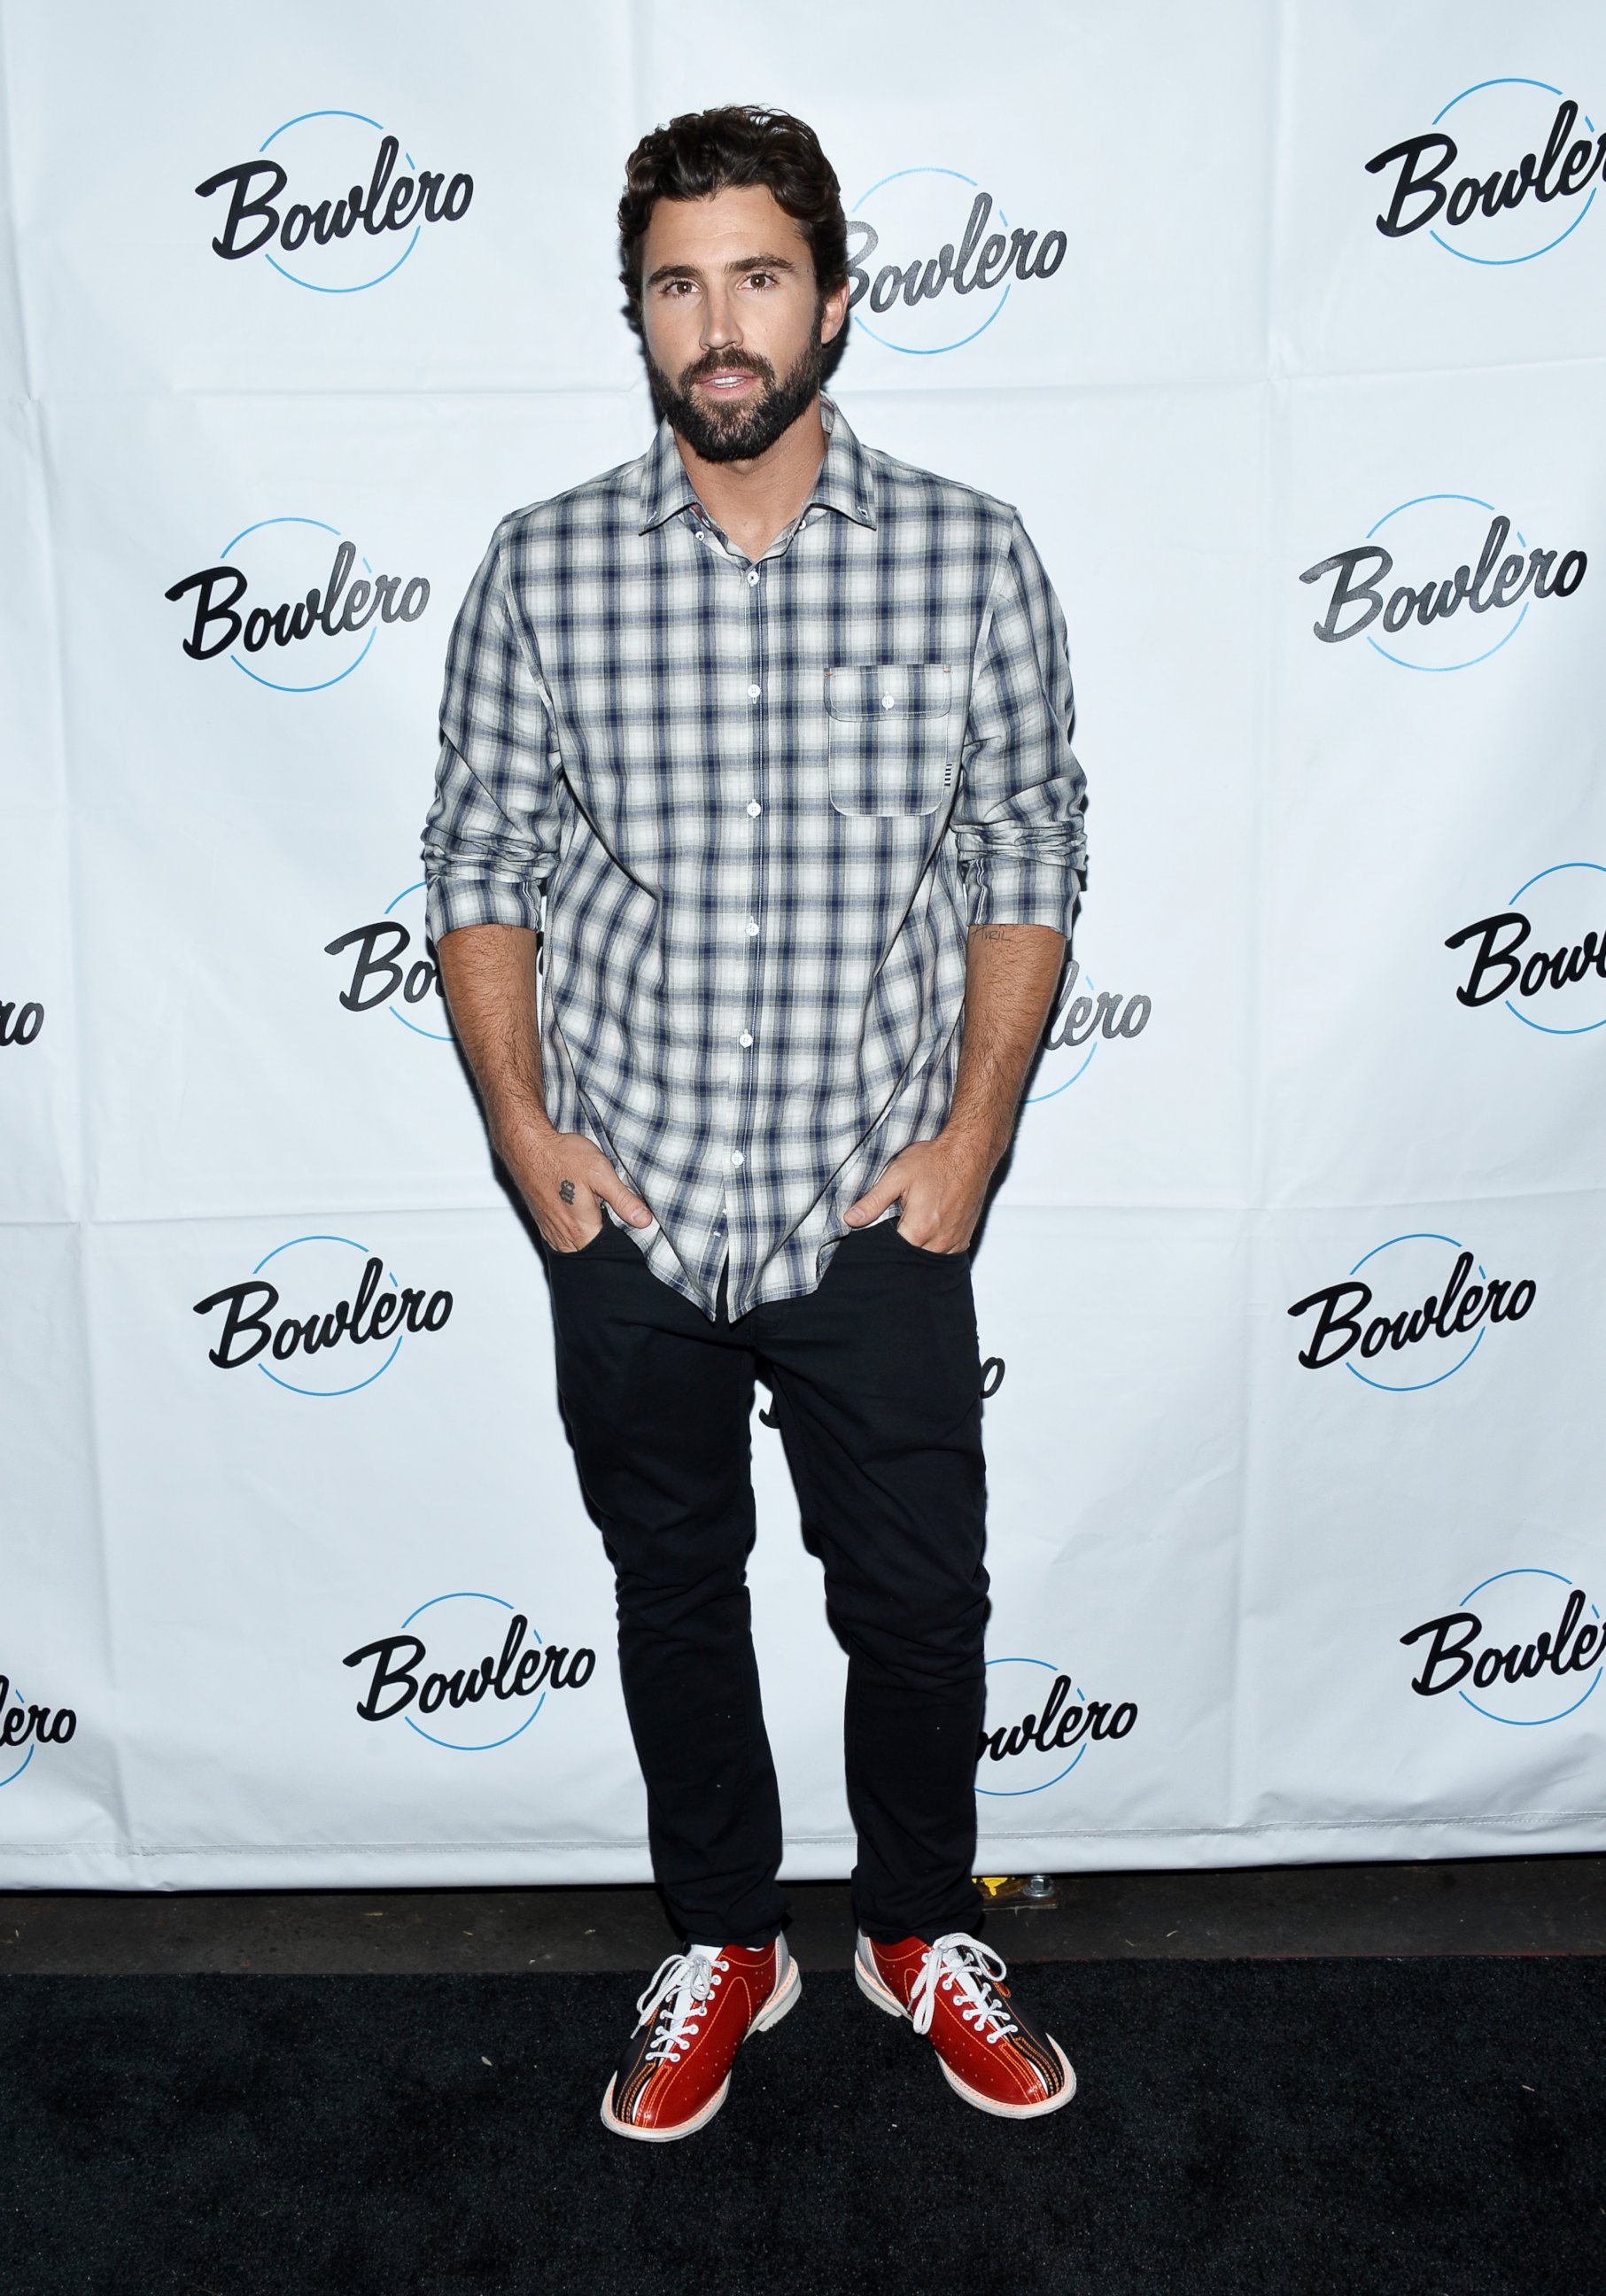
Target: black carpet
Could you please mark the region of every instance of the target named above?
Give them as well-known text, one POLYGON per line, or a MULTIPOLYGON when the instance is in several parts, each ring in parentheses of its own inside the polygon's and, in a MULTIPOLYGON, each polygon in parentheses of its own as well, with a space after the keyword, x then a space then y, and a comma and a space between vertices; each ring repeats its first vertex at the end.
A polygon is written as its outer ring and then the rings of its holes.
POLYGON ((958 2296, 1572 2296, 1606 2283, 1606 1960, 1574 1959, 1067 1964, 1024 1972, 1031 1999, 1077 2063, 1081 2093, 1064 2113, 1023 2127, 986 2119, 953 2098, 910 2030, 873 2012, 839 1973, 809 1976, 799 2008, 743 2051, 725 2111, 701 2136, 667 2148, 626 2144, 597 2122, 599 2087, 630 2023, 638 1980, 593 1976, 10 1978, 0 1991, 0 2289, 25 2296, 567 2296, 600 2290, 740 2296, 955 2291, 958 2296))

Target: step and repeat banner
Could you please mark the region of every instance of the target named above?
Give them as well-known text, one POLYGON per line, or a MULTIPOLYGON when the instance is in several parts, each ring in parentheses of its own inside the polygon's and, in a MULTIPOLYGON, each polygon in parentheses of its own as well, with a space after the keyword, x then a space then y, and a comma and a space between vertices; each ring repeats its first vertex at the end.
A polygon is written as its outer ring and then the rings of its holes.
MULTIPOLYGON (((1061 1870, 1605 1848, 1606 800, 1600 692, 1606 596, 1606 21, 1595 5, 1000 3, 758 10, 727 0, 395 0, 384 10, 8 0, 0 10, 0 448, 4 892, 0 906, 0 1877, 7 1885, 190 1887, 629 1880, 646 1875, 643 1801, 619 1691, 610 1578, 561 1430, 542 1266, 494 1177, 426 937, 419 852, 449 623, 497 518, 641 452, 651 418, 617 280, 613 217, 627 151, 656 122, 720 101, 784 104, 817 127, 850 204, 855 304, 836 392, 862 439, 1017 504, 1066 605, 1089 787, 1093 875, 1074 955, 976 1259, 991 1482, 990 1702, 977 1778, 987 1866, 1061 1870)), ((839 1764, 843 1673, 769 1420, 754 1415, 756 1624, 797 1876, 841 1874, 852 1854, 839 1764)))

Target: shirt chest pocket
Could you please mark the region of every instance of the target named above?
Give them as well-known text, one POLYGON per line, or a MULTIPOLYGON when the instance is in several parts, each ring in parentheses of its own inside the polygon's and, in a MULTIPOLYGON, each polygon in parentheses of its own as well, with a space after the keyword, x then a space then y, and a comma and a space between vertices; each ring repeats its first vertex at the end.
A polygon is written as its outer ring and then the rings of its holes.
POLYGON ((951 792, 954 777, 951 667, 938 663, 848 665, 824 672, 831 804, 840 813, 856 816, 919 816, 935 812, 951 792))

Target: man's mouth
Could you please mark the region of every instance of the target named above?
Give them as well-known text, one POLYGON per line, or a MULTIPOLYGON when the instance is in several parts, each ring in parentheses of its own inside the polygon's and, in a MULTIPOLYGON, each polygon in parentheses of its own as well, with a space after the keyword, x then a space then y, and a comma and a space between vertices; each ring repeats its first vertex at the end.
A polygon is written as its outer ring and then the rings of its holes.
POLYGON ((747 368, 727 368, 716 370, 697 378, 697 386, 711 396, 723 400, 733 400, 745 396, 759 386, 759 377, 747 368))

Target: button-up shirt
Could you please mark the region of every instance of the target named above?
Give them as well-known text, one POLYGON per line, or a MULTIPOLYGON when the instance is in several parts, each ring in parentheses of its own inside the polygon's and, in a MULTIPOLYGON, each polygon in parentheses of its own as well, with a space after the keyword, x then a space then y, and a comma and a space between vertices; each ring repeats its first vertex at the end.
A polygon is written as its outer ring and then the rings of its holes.
POLYGON ((656 1275, 713 1316, 723 1269, 729 1316, 815 1289, 847 1226, 842 1214, 904 1146, 939 1132, 952 1105, 960 1048, 969 927, 987 922, 1038 923, 1069 934, 1084 865, 1084 778, 1070 748, 1073 701, 1063 615, 1035 551, 1011 506, 863 446, 830 401, 822 401, 829 441, 807 504, 757 562, 734 546, 701 506, 668 424, 642 458, 502 521, 455 621, 446 673, 437 791, 423 841, 431 934, 495 922, 543 930, 542 1071, 550 1120, 591 1139, 653 1211, 652 1226, 631 1233, 656 1275))

